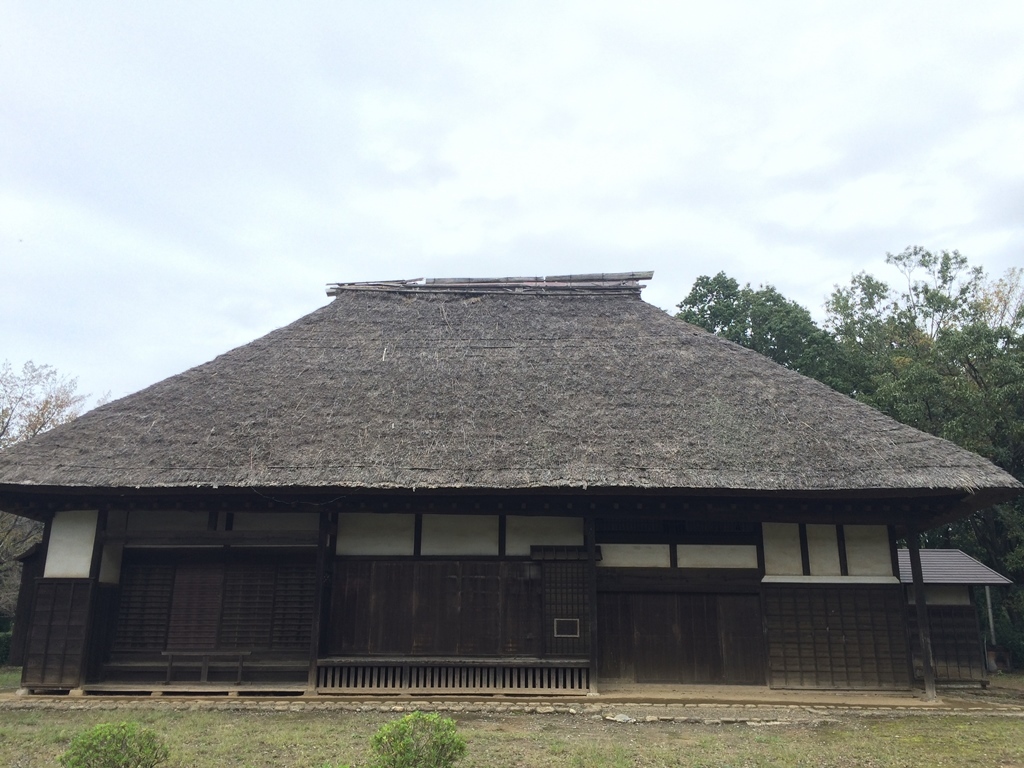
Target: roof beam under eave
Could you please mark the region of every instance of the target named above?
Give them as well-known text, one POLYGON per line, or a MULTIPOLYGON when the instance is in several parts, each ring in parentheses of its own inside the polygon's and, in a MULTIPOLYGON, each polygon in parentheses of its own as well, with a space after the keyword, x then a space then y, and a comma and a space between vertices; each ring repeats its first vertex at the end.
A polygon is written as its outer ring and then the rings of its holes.
POLYGON ((433 492, 363 493, 340 489, 112 489, 20 489, 16 492, 0 488, 0 508, 17 515, 45 521, 57 510, 89 508, 138 510, 195 509, 239 511, 353 511, 401 513, 540 515, 761 522, 812 522, 838 524, 892 524, 902 531, 910 522, 925 530, 965 516, 978 509, 979 497, 961 494, 897 497, 861 497, 838 494, 788 497, 777 494, 730 496, 699 496, 686 493, 653 494, 567 493, 433 492))

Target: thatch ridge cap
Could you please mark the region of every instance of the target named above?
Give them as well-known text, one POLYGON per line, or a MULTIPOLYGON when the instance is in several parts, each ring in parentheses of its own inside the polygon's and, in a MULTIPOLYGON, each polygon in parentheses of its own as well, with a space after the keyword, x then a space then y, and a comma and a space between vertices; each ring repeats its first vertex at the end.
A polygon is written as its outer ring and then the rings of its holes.
POLYGON ((328 285, 327 294, 333 297, 344 291, 370 291, 404 293, 461 293, 466 294, 499 293, 594 294, 592 293, 615 294, 622 293, 639 295, 644 287, 639 281, 653 278, 653 271, 615 273, 595 273, 547 276, 476 278, 420 278, 397 280, 333 283, 328 285))

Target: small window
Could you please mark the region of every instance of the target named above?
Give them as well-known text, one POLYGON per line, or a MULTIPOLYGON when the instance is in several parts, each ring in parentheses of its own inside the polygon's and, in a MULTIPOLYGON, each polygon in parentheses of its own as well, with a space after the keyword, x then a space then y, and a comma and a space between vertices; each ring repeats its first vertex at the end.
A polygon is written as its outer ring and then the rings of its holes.
POLYGON ((554 621, 554 637, 578 638, 580 636, 579 623, 579 619, 573 618, 556 618, 554 621))

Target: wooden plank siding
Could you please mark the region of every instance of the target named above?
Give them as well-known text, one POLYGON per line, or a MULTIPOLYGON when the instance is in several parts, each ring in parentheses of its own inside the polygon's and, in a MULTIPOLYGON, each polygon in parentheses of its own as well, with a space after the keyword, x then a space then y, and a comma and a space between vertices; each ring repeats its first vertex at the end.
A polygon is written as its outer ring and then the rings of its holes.
POLYGON ((771 585, 764 589, 764 610, 769 652, 769 682, 772 687, 785 688, 881 689, 905 689, 910 688, 906 613, 901 589, 898 585, 819 586, 771 585))
POLYGON ((719 684, 765 684, 765 672, 759 595, 753 594, 676 593, 656 592, 644 593, 604 592, 599 594, 597 616, 600 637, 599 674, 601 678, 632 680, 639 683, 719 684))
POLYGON ((22 676, 22 685, 27 688, 76 688, 83 682, 88 660, 88 632, 95 585, 90 579, 37 579, 35 585, 34 608, 28 634, 22 676))
POLYGON ((340 558, 334 564, 330 631, 326 651, 329 656, 438 657, 465 658, 546 657, 586 658, 590 651, 585 562, 532 562, 524 561, 376 559, 340 558), (554 637, 554 619, 578 620, 579 636, 554 637))

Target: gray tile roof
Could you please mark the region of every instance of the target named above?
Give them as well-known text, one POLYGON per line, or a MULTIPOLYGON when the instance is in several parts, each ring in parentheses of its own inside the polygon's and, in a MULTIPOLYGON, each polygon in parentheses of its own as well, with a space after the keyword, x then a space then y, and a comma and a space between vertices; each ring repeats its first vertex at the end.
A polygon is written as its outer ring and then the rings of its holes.
MULTIPOLYGON (((921 554, 923 580, 925 584, 960 585, 996 585, 1009 584, 1013 582, 960 550, 950 549, 922 549, 921 554)), ((900 548, 897 552, 899 563, 901 583, 913 584, 910 562, 909 550, 900 548)))

